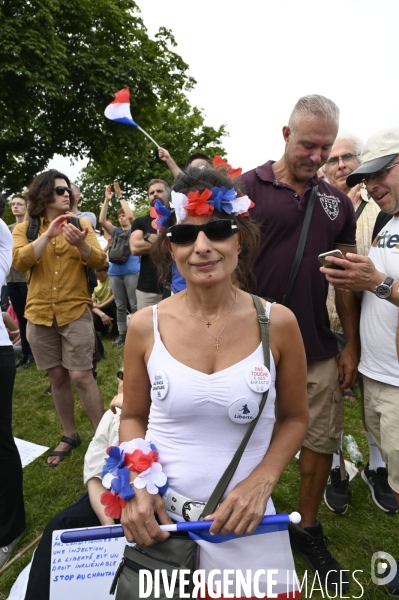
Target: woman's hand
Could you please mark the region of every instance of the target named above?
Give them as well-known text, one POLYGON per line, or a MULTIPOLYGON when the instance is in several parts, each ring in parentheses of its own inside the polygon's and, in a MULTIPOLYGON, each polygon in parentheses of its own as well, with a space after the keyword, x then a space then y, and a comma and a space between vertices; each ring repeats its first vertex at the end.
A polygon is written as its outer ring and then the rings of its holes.
POLYGON ((105 201, 108 202, 111 200, 114 194, 113 190, 112 192, 111 184, 110 184, 106 186, 105 191, 105 201))
POLYGON ((129 543, 134 542, 148 546, 166 540, 170 534, 161 530, 155 516, 156 514, 161 524, 169 524, 173 523, 167 513, 164 502, 159 494, 152 495, 148 493, 146 489, 136 489, 133 498, 127 501, 126 505, 122 510, 121 523, 123 527, 125 536, 129 543))
POLYGON ((264 515, 267 502, 274 488, 272 484, 257 477, 256 480, 251 476, 238 484, 227 496, 214 513, 204 519, 214 521, 210 529, 210 533, 219 533, 223 534, 232 533, 238 535, 248 535, 253 533, 264 515))
POLYGON ((121 189, 118 182, 114 182, 113 185, 116 196, 118 200, 122 197, 123 197, 123 192, 122 194, 121 189))

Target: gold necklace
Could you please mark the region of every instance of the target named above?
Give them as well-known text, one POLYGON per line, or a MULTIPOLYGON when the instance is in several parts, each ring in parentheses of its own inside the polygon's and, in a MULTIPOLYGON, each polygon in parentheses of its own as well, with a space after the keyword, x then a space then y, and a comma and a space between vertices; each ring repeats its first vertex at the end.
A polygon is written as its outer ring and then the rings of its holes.
POLYGON ((217 322, 218 321, 230 314, 233 310, 237 300, 237 289, 236 289, 234 302, 231 308, 223 315, 217 319, 216 319, 212 321, 203 319, 191 311, 188 305, 187 296, 187 292, 186 290, 185 299, 186 305, 188 310, 191 315, 192 316, 198 319, 206 324, 209 330, 210 325, 217 322))
MULTIPOLYGON (((231 308, 224 316, 228 315, 230 312, 230 315, 224 326, 217 336, 216 337, 212 334, 206 328, 205 332, 212 337, 215 341, 215 346, 218 351, 220 345, 219 339, 229 322, 231 318, 233 310, 235 306, 237 299, 237 291, 236 289, 235 300, 232 307, 231 308)), ((207 325, 209 329, 209 326, 207 322, 191 312, 188 306, 187 299, 187 291, 186 294, 186 304, 189 311, 192 316, 195 317, 200 320, 207 324, 207 325)), ((210 322, 209 323, 210 324, 215 322, 221 319, 223 317, 220 317, 220 318, 214 321, 210 322)))

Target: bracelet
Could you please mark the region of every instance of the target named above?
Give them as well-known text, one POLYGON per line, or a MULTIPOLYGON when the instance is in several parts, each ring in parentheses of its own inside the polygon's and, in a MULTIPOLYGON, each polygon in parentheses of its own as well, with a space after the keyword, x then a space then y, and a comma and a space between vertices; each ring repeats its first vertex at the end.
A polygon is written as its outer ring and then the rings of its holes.
POLYGON ((118 200, 120 201, 125 198, 122 196, 117 198, 119 199, 118 200))
POLYGON ((128 442, 123 442, 118 446, 110 446, 106 451, 108 456, 105 461, 102 473, 102 484, 108 491, 102 494, 100 500, 105 507, 105 514, 113 518, 120 518, 122 509, 126 503, 135 493, 132 484, 138 489, 146 488, 148 492, 153 495, 164 492, 167 485, 167 479, 162 470, 162 466, 158 461, 159 454, 155 446, 151 443, 141 438, 137 438, 128 442), (130 484, 130 474, 133 471, 140 473, 130 484))

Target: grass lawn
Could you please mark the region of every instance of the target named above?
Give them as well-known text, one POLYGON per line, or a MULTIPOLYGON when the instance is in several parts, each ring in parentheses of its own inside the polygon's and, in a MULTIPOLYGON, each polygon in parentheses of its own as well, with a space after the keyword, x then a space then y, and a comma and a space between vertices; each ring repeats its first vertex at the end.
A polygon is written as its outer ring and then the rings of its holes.
MULTIPOLYGON (((325 533, 330 539, 332 552, 345 568, 351 571, 360 570, 356 577, 364 587, 364 593, 354 581, 345 597, 355 597, 373 600, 389 598, 383 588, 375 586, 371 580, 370 568, 372 553, 382 550, 388 552, 398 559, 399 555, 399 517, 385 514, 376 507, 372 501, 367 487, 358 475, 351 483, 351 502, 346 516, 333 515, 322 502, 319 519, 323 524, 325 533)), ((49 468, 43 455, 24 468, 24 490, 27 519, 26 530, 18 548, 20 551, 40 534, 52 516, 75 501, 85 491, 82 479, 83 458, 93 433, 90 425, 78 401, 75 412, 77 427, 83 442, 58 468, 49 468)), ((48 383, 48 378, 33 366, 28 370, 18 369, 14 391, 14 436, 54 448, 61 437, 61 429, 50 397, 42 394, 48 383)), ((104 344, 107 357, 98 364, 98 381, 106 409, 116 392, 117 386, 116 374, 123 360, 123 349, 111 347, 111 341, 107 338, 104 344)), ((282 477, 273 496, 277 509, 281 512, 296 510, 299 479, 297 463, 295 458, 282 477)), ((362 428, 360 406, 358 402, 346 402, 345 411, 346 422, 345 433, 351 433, 355 438, 367 461, 368 446, 362 428)), ((31 559, 32 549, 0 576, 0 600, 5 600, 13 583, 20 572, 31 559)), ((308 594, 301 597, 319 599, 328 597, 325 592, 311 591, 313 579, 312 573, 308 571, 308 594)), ((299 578, 303 578, 305 565, 299 558, 296 562, 299 578)), ((330 597, 336 597, 334 592, 330 591, 330 597)))

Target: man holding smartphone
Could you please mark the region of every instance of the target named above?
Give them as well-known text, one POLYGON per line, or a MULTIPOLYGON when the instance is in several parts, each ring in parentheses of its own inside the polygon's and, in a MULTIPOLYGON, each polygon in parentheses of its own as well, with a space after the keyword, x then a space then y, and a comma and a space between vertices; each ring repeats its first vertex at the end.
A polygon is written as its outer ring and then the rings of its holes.
POLYGON ((302 517, 301 524, 290 527, 291 546, 323 580, 330 571, 327 582, 332 587, 339 585, 342 574, 342 591, 349 586, 345 572, 328 550, 317 514, 331 468, 332 456, 338 449, 343 428, 343 406, 341 390, 353 384, 357 377, 359 307, 354 295, 337 294, 337 305, 347 342, 346 347, 337 360, 338 351, 336 339, 329 326, 326 304, 328 285, 320 276, 318 255, 338 247, 345 255, 347 251, 356 252, 356 223, 352 203, 347 196, 318 177, 317 172, 327 160, 338 131, 339 109, 331 100, 319 95, 311 95, 299 99, 283 132, 286 152, 278 162, 271 161, 241 176, 246 191, 255 204, 251 213, 262 225, 262 239, 260 252, 254 264, 258 295, 271 297, 280 303, 283 299, 294 260, 306 211, 313 188, 318 185, 317 194, 301 264, 287 305, 296 315, 304 341, 308 362, 308 394, 310 414, 309 428, 301 450, 299 465, 301 477, 299 503, 298 509, 302 517))
MULTIPOLYGON (((364 183, 359 183, 351 188, 347 184, 347 177, 361 165, 360 158, 364 148, 364 142, 349 132, 341 132, 338 136, 334 144, 329 158, 322 169, 330 183, 345 193, 351 198, 356 213, 356 233, 357 251, 359 255, 367 256, 371 245, 374 226, 380 209, 368 194, 364 183)), ((371 491, 373 502, 384 512, 393 513, 397 512, 398 506, 387 481, 388 475, 386 465, 381 456, 379 449, 364 423, 365 431, 369 448, 369 461, 362 472, 361 476, 371 491)), ((349 474, 344 472, 342 450, 340 452, 333 455, 333 462, 331 471, 324 495, 325 503, 329 509, 338 514, 345 514, 348 508, 349 500, 349 474)), ((335 292, 334 287, 330 285, 327 301, 327 307, 329 315, 331 329, 337 338, 339 351, 344 348, 345 342, 343 331, 335 306, 335 292)), ((344 399, 355 400, 357 395, 349 388, 343 392, 344 399)), ((363 381, 361 375, 357 380, 363 397, 363 381)))
MULTIPOLYGON (((319 268, 328 281, 339 291, 346 290, 363 294, 360 326, 360 334, 362 349, 359 370, 363 376, 365 421, 368 429, 379 448, 388 468, 388 482, 399 505, 399 366, 397 341, 399 293, 399 127, 392 127, 378 132, 367 140, 362 156, 362 165, 347 177, 347 185, 352 188, 362 181, 366 183, 367 191, 382 211, 393 217, 381 230, 371 246, 368 257, 350 253, 346 255, 345 260, 329 257, 326 262, 340 266, 341 270, 324 267, 319 268)), ((396 597, 399 592, 399 574, 388 585, 388 591, 396 597)))

